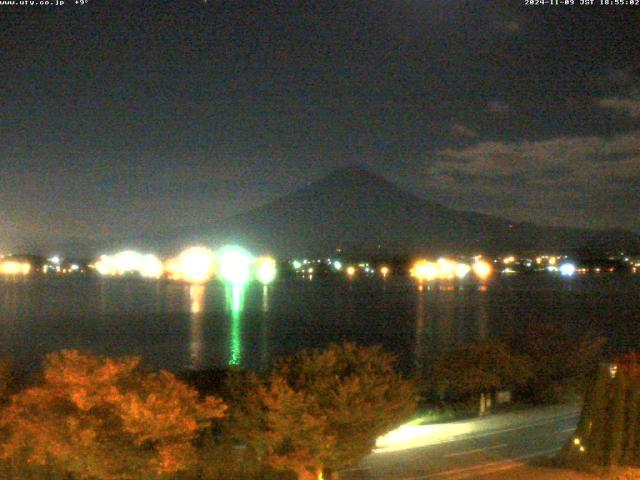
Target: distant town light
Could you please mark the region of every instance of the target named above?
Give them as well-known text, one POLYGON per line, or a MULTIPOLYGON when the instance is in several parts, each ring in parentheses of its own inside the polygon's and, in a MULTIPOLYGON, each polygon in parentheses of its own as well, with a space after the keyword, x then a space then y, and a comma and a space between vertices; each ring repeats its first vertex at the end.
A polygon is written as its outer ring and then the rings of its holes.
POLYGON ((458 263, 455 267, 455 275, 460 279, 464 278, 470 272, 471 268, 468 264, 462 263, 458 263))
POLYGON ((29 263, 9 260, 0 262, 0 274, 7 275, 25 275, 31 272, 31 266, 29 263))
POLYGON ((333 262, 333 266, 335 269, 335 270, 339 271, 341 270, 343 265, 342 264, 340 261, 337 260, 333 262))
POLYGON ((353 277, 355 275, 356 271, 355 267, 353 266, 348 266, 346 270, 346 272, 349 277, 353 277))
POLYGON ((559 271, 562 276, 572 276, 576 273, 576 268, 574 264, 570 263, 565 263, 561 265, 560 264, 559 271))
POLYGON ((382 274, 383 278, 386 278, 388 275, 390 271, 389 267, 386 266, 382 266, 380 269, 380 273, 382 274))
POLYGON ((436 263, 424 260, 418 260, 414 265, 411 271, 411 275, 421 281, 429 281, 433 280, 437 278, 439 274, 439 267, 436 263))
POLYGON ((484 280, 490 276, 492 272, 492 266, 487 262, 482 260, 478 260, 473 264, 472 268, 473 272, 480 280, 484 280))
POLYGON ((442 279, 451 279, 455 276, 456 263, 449 259, 445 258, 441 258, 437 260, 438 273, 438 277, 442 279))

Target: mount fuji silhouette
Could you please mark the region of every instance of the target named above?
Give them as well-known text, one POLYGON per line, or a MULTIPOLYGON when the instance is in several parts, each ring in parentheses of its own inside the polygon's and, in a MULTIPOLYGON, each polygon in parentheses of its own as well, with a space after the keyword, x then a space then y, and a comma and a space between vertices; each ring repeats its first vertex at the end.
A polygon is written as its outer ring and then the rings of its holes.
POLYGON ((212 239, 218 242, 235 242, 257 250, 286 256, 301 255, 329 255, 337 249, 366 254, 381 252, 389 254, 406 253, 493 253, 535 251, 568 251, 587 246, 605 251, 640 251, 640 236, 625 230, 593 230, 565 227, 549 227, 526 222, 516 222, 495 216, 466 211, 455 210, 406 192, 382 177, 358 166, 350 166, 335 171, 322 179, 283 197, 254 209, 211 225, 196 227, 156 238, 158 244, 184 245, 186 240, 210 244, 212 239))

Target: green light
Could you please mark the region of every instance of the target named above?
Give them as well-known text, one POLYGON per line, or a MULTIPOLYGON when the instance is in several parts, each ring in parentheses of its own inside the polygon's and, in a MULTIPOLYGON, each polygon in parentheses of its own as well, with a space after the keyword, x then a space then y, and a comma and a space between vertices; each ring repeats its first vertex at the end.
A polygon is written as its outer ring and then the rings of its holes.
POLYGON ((302 265, 300 261, 294 260, 292 263, 293 268, 296 270, 300 269, 302 265))
POLYGON ((231 312, 230 352, 229 365, 237 366, 241 364, 242 350, 242 330, 241 317, 244 306, 244 298, 245 288, 243 284, 234 284, 227 288, 227 303, 231 312))
POLYGON ((219 274, 222 279, 232 284, 244 284, 249 280, 251 267, 252 257, 247 251, 239 247, 230 246, 222 248, 218 253, 219 261, 219 274))

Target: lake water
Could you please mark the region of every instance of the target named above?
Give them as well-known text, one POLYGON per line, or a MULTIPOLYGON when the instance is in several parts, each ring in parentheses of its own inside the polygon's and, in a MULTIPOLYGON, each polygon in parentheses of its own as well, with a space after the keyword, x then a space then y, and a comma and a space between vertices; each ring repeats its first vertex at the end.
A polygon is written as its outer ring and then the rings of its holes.
POLYGON ((367 345, 380 344, 397 355, 403 371, 410 371, 429 350, 446 348, 454 343, 489 338, 518 337, 534 322, 562 323, 577 333, 589 328, 596 329, 608 338, 607 349, 614 354, 637 348, 640 338, 640 275, 601 274, 568 279, 544 274, 496 276, 483 286, 469 282, 463 286, 439 285, 419 291, 414 282, 407 278, 346 280, 342 279, 289 280, 278 282, 267 288, 254 283, 242 288, 227 288, 216 282, 203 286, 190 286, 167 282, 136 279, 104 279, 88 277, 36 277, 17 279, 0 279, 0 355, 11 356, 22 369, 37 370, 45 353, 64 348, 79 348, 110 355, 135 354, 143 356, 147 365, 174 370, 242 365, 254 369, 266 368, 274 357, 308 347, 321 347, 331 342, 348 340, 367 345))

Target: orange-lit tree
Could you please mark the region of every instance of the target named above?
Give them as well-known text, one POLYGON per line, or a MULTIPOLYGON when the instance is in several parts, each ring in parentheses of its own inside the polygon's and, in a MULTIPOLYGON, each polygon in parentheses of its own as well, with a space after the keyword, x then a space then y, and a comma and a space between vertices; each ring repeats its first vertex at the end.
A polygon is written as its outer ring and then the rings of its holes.
POLYGON ((0 417, 0 429, 2 433, 1 455, 5 458, 27 455, 29 462, 61 468, 81 479, 124 479, 141 478, 148 473, 173 473, 187 468, 197 459, 193 443, 201 430, 211 424, 212 419, 223 417, 226 407, 219 399, 212 397, 199 400, 197 392, 167 372, 154 373, 142 371, 139 357, 112 358, 71 350, 64 350, 47 356, 44 371, 44 381, 13 396, 0 417))
POLYGON ((377 347, 363 348, 350 344, 329 346, 326 350, 305 351, 278 362, 264 381, 253 375, 237 378, 232 390, 236 399, 231 410, 229 425, 238 438, 255 449, 270 468, 293 471, 302 479, 317 478, 325 468, 334 471, 355 463, 371 451, 377 438, 410 417, 415 409, 416 399, 414 386, 394 370, 394 357, 377 347))
POLYGON ((506 344, 493 341, 480 343, 461 345, 449 350, 435 355, 429 359, 428 366, 425 373, 425 382, 438 397, 459 400, 490 393, 502 388, 523 385, 531 378, 531 363, 528 357, 513 352, 506 344))

